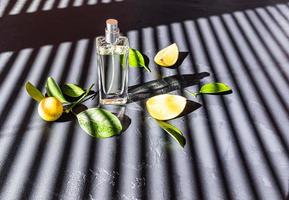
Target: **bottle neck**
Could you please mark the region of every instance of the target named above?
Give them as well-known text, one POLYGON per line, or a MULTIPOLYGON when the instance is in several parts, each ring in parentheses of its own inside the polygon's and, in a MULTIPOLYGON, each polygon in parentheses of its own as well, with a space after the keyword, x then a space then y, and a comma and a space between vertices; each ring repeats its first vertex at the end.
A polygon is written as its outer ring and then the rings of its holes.
POLYGON ((118 28, 111 30, 105 29, 105 39, 107 43, 114 44, 116 43, 118 39, 120 34, 119 33, 119 29, 118 28))

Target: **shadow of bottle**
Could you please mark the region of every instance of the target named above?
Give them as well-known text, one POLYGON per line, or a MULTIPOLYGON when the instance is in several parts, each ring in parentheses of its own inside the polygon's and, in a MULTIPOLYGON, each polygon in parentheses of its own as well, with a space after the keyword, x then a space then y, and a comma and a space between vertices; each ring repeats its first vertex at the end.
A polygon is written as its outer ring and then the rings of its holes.
POLYGON ((143 100, 151 97, 158 94, 162 94, 177 90, 191 86, 196 85, 200 82, 200 80, 210 75, 209 74, 208 72, 202 72, 200 73, 193 74, 175 75, 156 80, 132 86, 131 85, 128 89, 129 95, 128 103, 130 103, 143 100))

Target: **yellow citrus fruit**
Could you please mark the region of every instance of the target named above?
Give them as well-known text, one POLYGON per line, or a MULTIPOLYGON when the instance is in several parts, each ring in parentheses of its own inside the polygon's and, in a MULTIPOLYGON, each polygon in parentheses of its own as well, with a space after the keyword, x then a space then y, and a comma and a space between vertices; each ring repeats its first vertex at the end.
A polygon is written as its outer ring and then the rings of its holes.
POLYGON ((161 94, 163 95, 159 95, 149 98, 146 103, 146 107, 148 111, 149 114, 154 118, 160 120, 169 120, 174 118, 178 116, 183 112, 185 108, 187 103, 186 98, 183 97, 178 95, 166 94, 161 94))
POLYGON ((179 52, 178 47, 175 42, 167 47, 159 51, 154 58, 155 63, 156 63, 161 66, 167 67, 172 66, 177 62, 179 56, 179 52))
POLYGON ((39 104, 38 107, 38 112, 41 118, 46 121, 54 121, 56 120, 62 115, 63 111, 63 107, 61 103, 57 98, 53 97, 47 97, 43 99, 42 99, 39 104))

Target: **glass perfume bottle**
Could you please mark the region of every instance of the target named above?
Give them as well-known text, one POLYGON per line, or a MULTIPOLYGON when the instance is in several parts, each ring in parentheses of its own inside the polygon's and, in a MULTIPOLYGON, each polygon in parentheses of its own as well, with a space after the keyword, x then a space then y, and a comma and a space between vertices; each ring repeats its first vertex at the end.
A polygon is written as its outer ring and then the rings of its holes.
POLYGON ((101 36, 96 38, 96 49, 98 70, 99 92, 100 104, 111 104, 122 105, 127 102, 128 94, 128 61, 129 47, 128 38, 120 35, 118 25, 118 21, 114 19, 107 19, 106 22, 105 36, 101 36))

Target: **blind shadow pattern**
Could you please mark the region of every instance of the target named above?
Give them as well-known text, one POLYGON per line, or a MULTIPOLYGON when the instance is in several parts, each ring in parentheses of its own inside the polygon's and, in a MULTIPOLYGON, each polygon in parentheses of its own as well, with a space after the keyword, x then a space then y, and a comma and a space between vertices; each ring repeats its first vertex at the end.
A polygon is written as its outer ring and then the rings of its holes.
MULTIPOLYGON (((212 10, 202 13, 209 2, 198 3, 182 1, 179 3, 168 1, 164 8, 175 6, 193 7, 185 9, 183 17, 173 14, 169 18, 161 17, 151 21, 148 15, 141 21, 141 13, 134 20, 117 13, 121 21, 125 21, 124 32, 129 38, 132 47, 153 58, 158 50, 174 42, 178 44, 180 50, 189 53, 182 65, 173 69, 161 68, 150 62, 151 74, 142 69, 131 68, 129 72, 131 91, 142 85, 149 86, 156 79, 170 80, 167 77, 179 77, 185 74, 192 78, 194 74, 207 74, 198 81, 191 84, 176 83, 177 79, 173 79, 177 89, 170 92, 186 96, 183 91, 184 87, 193 92, 203 83, 213 81, 226 83, 232 87, 233 94, 225 96, 201 96, 197 99, 187 96, 191 100, 201 102, 202 108, 171 122, 182 130, 187 140, 186 148, 179 147, 148 115, 145 109, 145 98, 132 94, 133 100, 125 106, 126 115, 131 119, 131 124, 121 136, 101 140, 91 138, 80 129, 76 121, 53 123, 45 123, 37 116, 37 104, 26 95, 23 86, 26 81, 30 81, 43 91, 46 78, 52 75, 59 83, 72 82, 85 87, 97 82, 94 37, 102 32, 101 25, 89 30, 87 26, 82 26, 85 30, 77 30, 68 35, 73 29, 72 23, 60 28, 65 20, 56 25, 58 34, 52 35, 53 29, 48 31, 47 38, 42 29, 31 39, 21 42, 34 31, 44 27, 43 22, 55 23, 54 17, 66 17, 66 22, 71 13, 75 18, 82 11, 84 20, 88 20, 90 27, 94 16, 102 22, 106 17, 103 13, 91 14, 101 9, 105 12, 127 4, 129 8, 144 6, 144 12, 152 2, 124 1, 67 0, 55 1, 5 0, 0 3, 0 38, 4 38, 0 45, 0 199, 97 199, 180 199, 200 200, 205 199, 245 199, 282 200, 289 196, 289 100, 288 96, 289 84, 289 3, 277 4, 268 3, 260 8, 258 3, 248 3, 225 10, 212 6, 212 10), (23 33, 7 35, 9 27, 15 25, 18 18, 28 23, 26 27, 18 27, 23 33), (198 11, 194 14, 189 14, 192 8, 198 11), (33 26, 31 19, 38 17, 33 26)), ((151 12, 156 13, 163 2, 157 1, 151 12)), ((85 104, 89 107, 96 106, 96 100, 85 104)))

